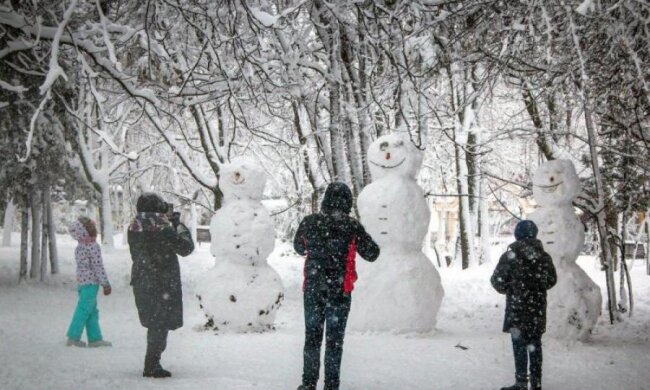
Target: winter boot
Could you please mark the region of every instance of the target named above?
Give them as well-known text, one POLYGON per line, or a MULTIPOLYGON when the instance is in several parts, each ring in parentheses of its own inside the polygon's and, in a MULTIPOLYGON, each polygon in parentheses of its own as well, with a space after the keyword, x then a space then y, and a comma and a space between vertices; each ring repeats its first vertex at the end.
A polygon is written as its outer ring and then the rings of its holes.
POLYGON ((143 372, 143 377, 160 378, 167 378, 172 376, 171 372, 168 371, 164 369, 159 365, 158 366, 153 368, 154 369, 147 370, 146 368, 143 372))
POLYGON ((161 353, 148 351, 145 357, 145 364, 144 366, 143 377, 162 378, 172 377, 172 373, 162 368, 161 364, 160 366, 161 353))
POLYGON ((108 341, 103 340, 99 340, 97 341, 89 342, 88 345, 88 347, 92 348, 103 347, 111 347, 112 345, 112 343, 108 341))
POLYGON ((506 387, 502 387, 501 390, 528 390, 528 383, 524 381, 517 381, 514 385, 506 387))
POLYGON ((86 343, 82 341, 78 340, 73 340, 75 339, 68 338, 66 344, 66 346, 70 346, 83 347, 81 348, 86 347, 86 343))
POLYGON ((158 378, 167 378, 172 376, 171 372, 170 372, 166 370, 161 367, 158 367, 148 371, 143 371, 143 377, 158 378))

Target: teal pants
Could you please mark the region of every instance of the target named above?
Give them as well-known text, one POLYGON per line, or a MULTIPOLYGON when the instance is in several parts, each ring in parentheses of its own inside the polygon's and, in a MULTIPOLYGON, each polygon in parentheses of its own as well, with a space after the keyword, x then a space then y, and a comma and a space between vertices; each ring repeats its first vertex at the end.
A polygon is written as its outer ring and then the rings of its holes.
POLYGON ((80 340, 85 327, 88 342, 93 342, 102 340, 102 336, 99 324, 99 312, 97 308, 97 296, 99 289, 99 285, 93 284, 91 285, 82 285, 78 287, 78 291, 79 299, 67 333, 67 337, 74 340, 80 340))

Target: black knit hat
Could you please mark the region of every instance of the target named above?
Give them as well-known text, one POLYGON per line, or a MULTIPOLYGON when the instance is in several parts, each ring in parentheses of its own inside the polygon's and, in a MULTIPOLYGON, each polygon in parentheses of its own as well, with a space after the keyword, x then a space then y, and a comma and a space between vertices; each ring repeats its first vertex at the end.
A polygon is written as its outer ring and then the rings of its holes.
POLYGON ((149 212, 166 213, 168 209, 167 204, 158 194, 152 192, 144 193, 137 200, 136 208, 137 212, 149 212))
POLYGON ((538 232, 538 228, 534 222, 530 220, 521 220, 516 226, 514 233, 516 239, 521 240, 527 238, 536 238, 538 232))

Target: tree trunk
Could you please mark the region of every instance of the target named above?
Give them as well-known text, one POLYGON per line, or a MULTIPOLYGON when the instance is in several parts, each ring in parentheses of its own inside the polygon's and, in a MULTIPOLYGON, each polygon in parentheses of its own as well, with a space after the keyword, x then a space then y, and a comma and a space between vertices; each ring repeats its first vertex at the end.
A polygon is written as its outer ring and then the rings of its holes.
POLYGON ((6 247, 11 246, 11 236, 13 229, 13 222, 15 214, 15 206, 12 200, 13 199, 9 199, 6 204, 4 218, 3 231, 2 246, 6 247))
POLYGON ((480 243, 480 251, 479 264, 489 263, 491 259, 490 255, 490 234, 489 223, 490 219, 489 214, 489 206, 487 196, 485 189, 486 185, 485 180, 485 176, 481 175, 479 181, 479 187, 478 200, 479 204, 478 227, 478 232, 480 243))
POLYGON ((301 145, 302 152, 301 150, 303 168, 311 187, 311 212, 316 212, 318 208, 318 198, 316 178, 313 172, 308 149, 307 151, 308 146, 307 139, 305 135, 300 117, 300 107, 296 102, 292 102, 293 114, 294 129, 297 133, 299 141, 301 145))
POLYGON ((588 105, 588 100, 585 95, 584 109, 585 121, 589 143, 590 155, 592 168, 595 180, 597 207, 596 205, 597 213, 596 218, 598 230, 602 260, 606 273, 606 281, 608 296, 608 306, 610 321, 613 324, 615 320, 618 320, 618 311, 616 307, 617 302, 616 297, 616 291, 614 271, 614 260, 610 246, 610 237, 608 232, 606 219, 607 209, 605 205, 606 200, 598 158, 596 133, 593 122, 592 113, 588 105))
POLYGON ((32 216, 31 233, 32 240, 31 243, 31 254, 30 277, 32 279, 37 277, 40 269, 41 232, 42 224, 42 210, 40 193, 34 190, 34 194, 31 198, 31 212, 32 216))
POLYGON ((649 276, 650 274, 650 209, 646 209, 645 228, 646 241, 645 245, 646 265, 646 271, 649 276))
POLYGON ((29 202, 27 196, 25 196, 21 213, 21 232, 20 255, 19 282, 27 278, 28 270, 28 255, 29 235, 28 237, 29 229, 29 202))
POLYGON ((45 220, 48 227, 49 256, 51 271, 52 274, 57 274, 59 271, 58 258, 58 254, 56 236, 56 227, 53 216, 53 212, 51 198, 51 187, 48 187, 45 193, 44 200, 45 204, 47 208, 47 212, 45 216, 45 220))
POLYGON ((109 248, 114 248, 114 233, 112 215, 112 208, 110 196, 110 185, 106 185, 101 188, 100 216, 101 226, 102 244, 109 248))
POLYGON ((470 238, 471 232, 469 212, 469 203, 467 197, 467 187, 463 180, 466 180, 467 176, 463 168, 464 161, 461 156, 461 148, 457 143, 454 147, 455 151, 457 182, 457 190, 459 194, 458 200, 459 206, 458 205, 459 224, 460 246, 462 262, 462 269, 466 269, 470 266, 471 260, 471 243, 470 238))
POLYGON ((40 266, 40 273, 39 278, 41 282, 45 282, 45 275, 47 274, 48 256, 48 246, 49 226, 47 216, 49 212, 49 204, 46 200, 46 194, 49 190, 44 187, 42 195, 42 218, 41 233, 40 266))

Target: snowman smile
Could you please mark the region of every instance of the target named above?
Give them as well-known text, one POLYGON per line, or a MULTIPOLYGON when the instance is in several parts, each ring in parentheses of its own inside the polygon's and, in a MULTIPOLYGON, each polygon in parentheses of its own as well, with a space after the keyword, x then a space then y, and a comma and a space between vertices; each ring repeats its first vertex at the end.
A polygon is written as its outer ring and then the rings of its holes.
POLYGON ((236 178, 232 180, 233 184, 239 185, 244 183, 245 182, 245 178, 241 177, 242 178, 236 178))
POLYGON ((390 166, 391 165, 385 165, 377 163, 371 160, 369 161, 374 165, 383 168, 388 168, 386 169, 395 168, 401 165, 405 162, 406 158, 406 156, 403 160, 398 163, 394 165, 390 166))
POLYGON ((559 186, 563 184, 563 182, 559 182, 559 183, 552 185, 546 185, 548 186, 540 185, 535 185, 540 188, 541 188, 544 193, 554 193, 559 187, 559 186))

